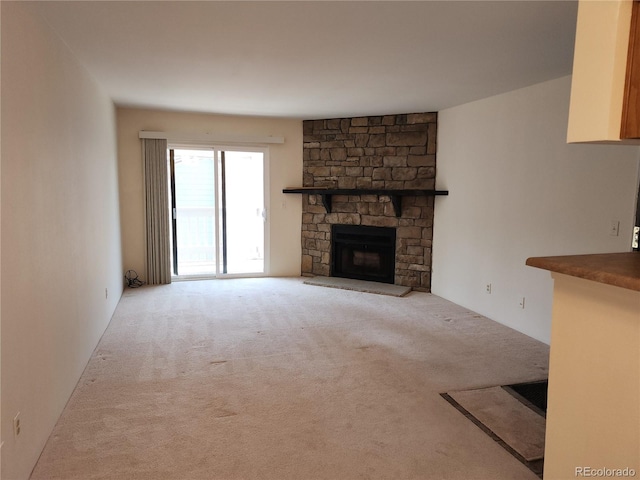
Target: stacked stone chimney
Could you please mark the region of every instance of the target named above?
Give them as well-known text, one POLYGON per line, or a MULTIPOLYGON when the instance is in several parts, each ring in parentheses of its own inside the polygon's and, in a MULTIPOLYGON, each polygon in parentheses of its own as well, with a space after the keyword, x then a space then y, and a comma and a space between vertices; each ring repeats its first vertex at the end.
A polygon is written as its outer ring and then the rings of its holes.
MULTIPOLYGON (((324 187, 346 189, 435 189, 437 113, 415 113, 409 114, 303 121, 303 183, 305 187, 324 187)), ((402 215, 397 218, 389 195, 333 195, 331 213, 326 211, 319 196, 304 194, 303 200, 302 243, 302 275, 330 276, 331 224, 341 224, 395 227, 397 233, 395 283, 422 291, 430 291, 431 279, 431 253, 434 197, 421 195, 402 197, 402 215)))

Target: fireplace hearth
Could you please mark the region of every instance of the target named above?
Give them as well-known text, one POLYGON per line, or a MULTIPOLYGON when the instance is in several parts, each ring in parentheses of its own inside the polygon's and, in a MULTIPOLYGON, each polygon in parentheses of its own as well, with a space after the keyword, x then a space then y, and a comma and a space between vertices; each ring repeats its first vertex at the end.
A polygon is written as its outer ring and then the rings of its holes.
POLYGON ((394 284, 395 273, 396 228, 353 225, 334 224, 332 228, 332 253, 331 276, 394 284))

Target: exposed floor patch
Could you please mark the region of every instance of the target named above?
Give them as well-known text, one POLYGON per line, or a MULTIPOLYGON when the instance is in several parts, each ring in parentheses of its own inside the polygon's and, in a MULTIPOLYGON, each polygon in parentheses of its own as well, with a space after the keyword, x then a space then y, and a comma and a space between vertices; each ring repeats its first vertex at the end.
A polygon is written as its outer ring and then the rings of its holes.
POLYGON ((450 392, 442 395, 445 399, 535 473, 541 477, 544 453, 545 427, 546 421, 542 411, 527 401, 523 402, 519 395, 515 395, 500 386, 487 388, 450 392))

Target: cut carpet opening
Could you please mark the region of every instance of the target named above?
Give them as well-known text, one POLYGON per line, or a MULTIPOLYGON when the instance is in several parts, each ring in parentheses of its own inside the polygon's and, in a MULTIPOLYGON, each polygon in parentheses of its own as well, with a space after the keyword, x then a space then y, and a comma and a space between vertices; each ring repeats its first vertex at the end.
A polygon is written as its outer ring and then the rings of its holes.
POLYGON ((451 404, 542 479, 545 432, 545 424, 544 409, 535 404, 546 406, 539 402, 544 395, 546 404, 546 381, 450 392, 441 395, 451 404))
POLYGON ((544 380, 544 381, 516 384, 504 386, 503 388, 534 410, 546 417, 547 403, 548 380, 544 380))

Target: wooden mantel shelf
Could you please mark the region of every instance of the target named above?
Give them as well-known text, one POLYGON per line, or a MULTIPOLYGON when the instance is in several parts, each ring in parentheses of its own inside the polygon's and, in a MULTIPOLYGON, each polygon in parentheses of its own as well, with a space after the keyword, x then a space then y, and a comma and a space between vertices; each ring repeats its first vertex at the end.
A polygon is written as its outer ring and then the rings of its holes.
POLYGON ((396 217, 400 217, 402 210, 402 197, 407 196, 416 196, 420 195, 429 196, 435 196, 448 195, 449 191, 445 190, 409 189, 343 189, 323 187, 296 187, 283 189, 284 194, 305 194, 320 195, 327 213, 331 213, 332 209, 332 195, 384 195, 389 196, 393 205, 396 217))

